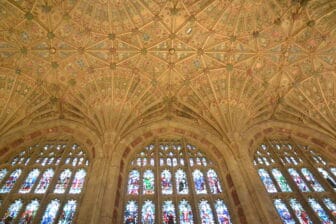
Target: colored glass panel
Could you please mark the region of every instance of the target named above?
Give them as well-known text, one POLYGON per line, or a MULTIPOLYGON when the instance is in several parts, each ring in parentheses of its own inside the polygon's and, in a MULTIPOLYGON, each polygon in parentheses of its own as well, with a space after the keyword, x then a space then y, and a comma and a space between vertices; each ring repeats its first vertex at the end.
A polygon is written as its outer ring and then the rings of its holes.
POLYGON ((259 169, 258 172, 261 179, 267 191, 267 192, 272 193, 273 193, 277 192, 277 190, 270 176, 266 170, 264 169, 259 169))
POLYGON ((130 171, 128 179, 128 194, 134 195, 138 195, 139 193, 139 187, 140 175, 138 171, 137 170, 133 170, 131 171, 130 171))
POLYGON ((175 224, 176 222, 176 218, 175 207, 172 201, 165 201, 164 200, 162 209, 163 213, 162 215, 163 223, 166 224, 175 224))
POLYGON ((172 180, 172 176, 170 172, 171 171, 165 170, 161 172, 161 182, 162 194, 171 194, 173 193, 172 180))
POLYGON ((318 216, 322 223, 325 224, 329 224, 333 223, 327 214, 321 206, 315 199, 311 198, 309 198, 308 201, 311 207, 318 216))
POLYGON ((179 218, 180 224, 193 224, 193 215, 192 210, 190 204, 185 200, 181 200, 179 204, 179 218))
POLYGON ((214 222, 214 218, 213 213, 209 204, 208 201, 204 200, 203 200, 199 202, 199 210, 201 221, 202 224, 213 224, 214 222))
POLYGON ((19 193, 29 193, 34 185, 40 173, 41 172, 37 169, 35 169, 31 171, 28 175, 28 176, 22 185, 19 191, 19 193))
POLYGON ((220 182, 216 173, 213 169, 210 169, 207 173, 208 182, 210 189, 211 193, 216 194, 221 193, 222 191, 221 187, 220 182))
POLYGON ((278 169, 274 169, 273 168, 272 173, 280 188, 282 192, 290 192, 292 191, 286 180, 282 174, 278 169))
POLYGON ((310 191, 305 182, 298 173, 297 171, 292 168, 289 168, 288 171, 291 176, 293 180, 301 191, 304 192, 308 192, 310 191))
POLYGON ((147 201, 149 200, 145 201, 142 207, 142 224, 154 224, 155 222, 155 207, 152 201, 147 201))
POLYGON ((4 223, 12 223, 12 222, 17 216, 20 211, 23 204, 21 200, 16 200, 10 205, 8 209, 4 215, 3 220, 4 223))
POLYGON ((21 169, 16 169, 18 170, 13 171, 0 190, 0 193, 7 193, 11 191, 11 190, 14 186, 17 180, 21 174, 21 169))
POLYGON ((336 168, 330 168, 330 170, 335 177, 336 175, 336 168))
POLYGON ((336 182, 332 176, 325 170, 322 168, 318 168, 318 171, 322 174, 323 178, 327 180, 327 181, 334 190, 336 190, 336 182))
POLYGON ((62 172, 59 177, 56 184, 54 191, 54 193, 59 193, 57 194, 65 193, 66 190, 69 185, 70 181, 71 175, 72 172, 68 169, 67 169, 63 171, 62 172))
POLYGON ((33 223, 33 220, 36 214, 39 207, 39 201, 37 200, 33 200, 27 205, 25 211, 23 212, 19 221, 19 224, 29 224, 33 223))
POLYGON ((83 188, 86 175, 86 171, 83 169, 81 169, 77 171, 73 180, 72 183, 69 193, 72 194, 77 194, 81 193, 82 189, 83 188))
POLYGON ((301 204, 295 199, 291 198, 293 199, 288 200, 290 201, 290 205, 295 214, 295 215, 301 224, 312 224, 312 222, 307 213, 303 208, 301 204))
POLYGON ((196 193, 199 194, 205 194, 207 193, 204 177, 203 173, 199 170, 194 170, 193 173, 193 179, 196 193))
POLYGON ((42 194, 40 193, 45 193, 49 185, 54 174, 54 171, 51 169, 46 170, 43 174, 42 177, 39 182, 39 183, 36 188, 35 191, 35 193, 42 194))
POLYGON ((287 207, 282 201, 281 199, 275 199, 274 202, 275 208, 276 206, 277 211, 283 222, 283 223, 288 224, 295 224, 295 222, 287 207))
POLYGON ((319 183, 314 177, 310 171, 306 168, 303 168, 301 169, 302 173, 310 186, 315 190, 313 191, 322 192, 325 190, 323 188, 319 183))
POLYGON ((215 208, 217 215, 218 223, 221 224, 230 224, 232 223, 231 220, 227 207, 223 201, 221 200, 217 200, 215 203, 215 208))
POLYGON ((129 201, 126 205, 125 211, 124 214, 124 220, 125 224, 133 224, 138 223, 138 207, 136 202, 134 201, 129 201))
POLYGON ((336 205, 332 200, 328 198, 324 198, 323 201, 326 206, 331 212, 334 217, 336 217, 336 205))
POLYGON ((149 170, 147 170, 144 172, 143 181, 143 194, 154 194, 154 175, 153 171, 149 170))
POLYGON ((0 172, 0 182, 3 180, 7 173, 8 172, 7 169, 1 169, 0 172))
POLYGON ((76 210, 77 204, 75 200, 69 200, 64 206, 58 222, 58 224, 69 224, 73 221, 76 210))
POLYGON ((41 223, 42 224, 50 224, 54 222, 58 211, 60 206, 60 204, 59 200, 55 199, 56 200, 52 200, 47 206, 42 218, 41 223))
POLYGON ((178 170, 177 171, 175 175, 176 182, 176 186, 177 192, 179 194, 188 194, 189 190, 188 189, 188 185, 186 173, 182 170, 180 169, 178 170))

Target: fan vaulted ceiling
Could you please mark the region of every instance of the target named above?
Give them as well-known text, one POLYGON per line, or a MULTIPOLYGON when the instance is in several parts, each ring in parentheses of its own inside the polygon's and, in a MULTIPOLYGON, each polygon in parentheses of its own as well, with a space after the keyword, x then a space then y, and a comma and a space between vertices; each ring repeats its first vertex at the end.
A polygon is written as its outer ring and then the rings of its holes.
POLYGON ((174 120, 184 122, 189 125, 200 125, 211 133, 225 139, 232 133, 238 133, 264 121, 275 120, 313 127, 336 137, 336 81, 335 77, 336 43, 336 2, 332 0, 147 0, 0 0, 0 137, 18 128, 51 120, 60 119, 77 122, 101 135, 109 131, 117 132, 122 136, 139 127, 163 120, 174 120))

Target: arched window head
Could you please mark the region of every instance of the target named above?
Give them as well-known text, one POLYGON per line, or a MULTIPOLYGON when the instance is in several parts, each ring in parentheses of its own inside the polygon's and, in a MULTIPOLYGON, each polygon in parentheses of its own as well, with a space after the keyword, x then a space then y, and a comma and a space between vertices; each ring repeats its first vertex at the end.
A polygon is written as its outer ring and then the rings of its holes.
POLYGON ((225 202, 225 198, 217 167, 203 152, 192 145, 184 142, 184 140, 158 140, 154 143, 146 147, 132 158, 128 167, 127 178, 125 190, 125 197, 123 217, 123 223, 144 223, 148 224, 161 223, 172 224, 176 223, 187 224, 193 224, 200 223, 207 224, 218 223, 223 224, 231 223, 228 207, 225 202))
POLYGON ((62 141, 45 144, 39 144, 26 148, 4 162, 2 161, 0 167, 0 223, 18 223, 22 224, 39 223, 47 224, 56 223, 75 223, 75 217, 84 189, 89 161, 86 151, 76 144, 62 141))
POLYGON ((326 158, 313 147, 298 144, 292 140, 264 140, 266 141, 257 148, 254 158, 254 164, 262 182, 273 201, 273 203, 281 219, 285 224, 298 223, 336 223, 336 175, 335 162, 330 158, 326 158))

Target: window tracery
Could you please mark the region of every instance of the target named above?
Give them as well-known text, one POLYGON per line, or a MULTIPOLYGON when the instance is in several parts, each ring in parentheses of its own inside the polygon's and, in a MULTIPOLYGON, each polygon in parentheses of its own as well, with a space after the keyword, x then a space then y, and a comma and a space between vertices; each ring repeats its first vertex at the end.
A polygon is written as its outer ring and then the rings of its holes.
POLYGON ((147 146, 130 161, 128 172, 128 178, 126 182, 124 210, 123 223, 164 223, 171 224, 175 223, 188 224, 200 223, 207 224, 218 223, 223 224, 232 223, 226 203, 220 179, 216 170, 215 164, 193 145, 185 143, 184 140, 159 140, 154 143, 147 146))
POLYGON ((287 224, 296 223, 336 223, 336 193, 335 170, 336 166, 335 161, 329 161, 315 149, 308 146, 297 144, 292 140, 267 140, 257 148, 254 158, 254 164, 257 170, 261 180, 272 199, 275 207, 282 221, 287 224))
POLYGON ((68 224, 73 223, 80 200, 82 195, 89 162, 87 154, 79 145, 63 141, 61 142, 50 142, 47 144, 38 144, 24 149, 8 161, 1 164, 0 169, 0 223, 18 223, 22 224, 35 223, 49 224, 53 223, 68 224))

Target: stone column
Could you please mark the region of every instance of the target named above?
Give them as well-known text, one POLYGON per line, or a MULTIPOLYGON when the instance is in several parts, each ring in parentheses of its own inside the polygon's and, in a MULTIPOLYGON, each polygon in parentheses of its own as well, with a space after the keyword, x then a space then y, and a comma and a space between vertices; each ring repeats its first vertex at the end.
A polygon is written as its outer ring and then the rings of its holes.
POLYGON ((265 190, 263 186, 255 168, 254 168, 252 159, 248 155, 248 148, 243 144, 239 144, 235 142, 231 144, 232 155, 226 155, 226 163, 238 196, 242 210, 244 213, 247 223, 266 223, 264 224, 273 223, 282 223, 274 208, 274 206, 269 196, 265 190))

